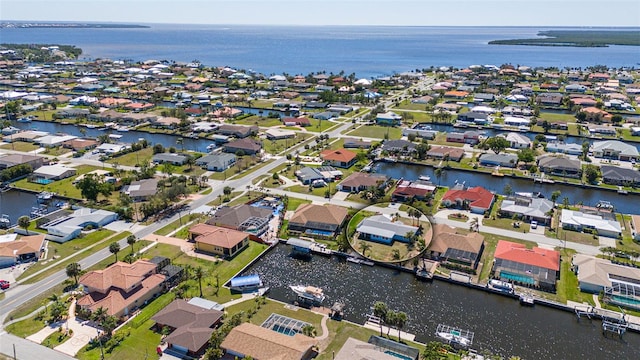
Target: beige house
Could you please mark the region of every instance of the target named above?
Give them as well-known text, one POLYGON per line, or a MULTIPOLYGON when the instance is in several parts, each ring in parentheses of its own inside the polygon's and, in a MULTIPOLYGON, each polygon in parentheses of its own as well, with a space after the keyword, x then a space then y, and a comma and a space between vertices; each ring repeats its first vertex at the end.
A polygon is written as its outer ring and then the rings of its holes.
POLYGON ((307 360, 312 359, 315 355, 313 347, 317 345, 317 340, 298 333, 293 336, 288 336, 266 328, 249 323, 244 323, 234 328, 233 328, 221 344, 221 348, 231 357, 235 356, 240 359, 250 356, 254 359, 259 360, 307 360))
POLYGON ((190 239, 195 242, 195 250, 231 258, 248 246, 249 238, 249 234, 232 229, 205 224, 198 224, 193 226, 189 229, 190 239))

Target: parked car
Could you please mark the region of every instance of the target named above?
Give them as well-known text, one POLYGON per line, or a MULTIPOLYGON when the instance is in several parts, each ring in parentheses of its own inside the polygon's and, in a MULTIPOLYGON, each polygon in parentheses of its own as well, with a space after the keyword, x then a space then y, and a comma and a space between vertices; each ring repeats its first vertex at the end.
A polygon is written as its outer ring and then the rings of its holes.
POLYGON ((532 229, 536 229, 538 225, 537 221, 533 220, 531 222, 531 227, 532 229))
POLYGON ((5 290, 9 288, 10 286, 10 285, 9 281, 4 280, 0 280, 0 289, 5 290))

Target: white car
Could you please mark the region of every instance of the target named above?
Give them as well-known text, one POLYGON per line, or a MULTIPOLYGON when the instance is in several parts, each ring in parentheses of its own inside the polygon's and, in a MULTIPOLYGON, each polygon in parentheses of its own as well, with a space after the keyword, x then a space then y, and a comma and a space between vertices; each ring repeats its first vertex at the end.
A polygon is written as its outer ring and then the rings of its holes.
POLYGON ((531 227, 532 229, 536 229, 538 225, 537 221, 533 220, 531 222, 531 227))

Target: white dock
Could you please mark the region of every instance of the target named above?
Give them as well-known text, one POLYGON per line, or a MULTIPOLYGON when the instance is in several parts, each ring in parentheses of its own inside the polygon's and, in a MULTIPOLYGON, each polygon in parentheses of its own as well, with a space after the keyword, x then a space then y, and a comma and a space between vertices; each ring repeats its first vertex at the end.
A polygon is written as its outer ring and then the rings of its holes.
MULTIPOLYGON (((363 326, 366 328, 374 330, 379 332, 381 328, 379 324, 369 321, 367 321, 363 326)), ((389 335, 393 336, 397 336, 398 334, 398 330, 392 328, 391 327, 390 332, 388 327, 382 325, 382 333, 386 335, 389 330, 389 335)), ((401 337, 401 339, 410 341, 414 341, 415 339, 415 335, 413 334, 400 331, 401 337)))

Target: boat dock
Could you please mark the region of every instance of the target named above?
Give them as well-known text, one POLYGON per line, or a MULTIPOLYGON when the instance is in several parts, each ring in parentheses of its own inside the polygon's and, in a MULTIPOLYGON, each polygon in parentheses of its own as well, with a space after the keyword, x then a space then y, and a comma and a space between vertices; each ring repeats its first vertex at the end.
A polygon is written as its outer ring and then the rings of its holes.
MULTIPOLYGON (((398 335, 398 330, 396 329, 390 328, 382 324, 382 320, 379 318, 371 314, 367 315, 367 319, 364 324, 363 327, 373 330, 378 331, 382 331, 383 334, 389 333, 391 335, 398 335)), ((400 331, 401 338, 404 340, 415 341, 415 334, 407 333, 403 331, 400 331)))
POLYGON ((418 279, 423 280, 432 280, 439 263, 434 261, 428 260, 423 259, 422 263, 422 267, 418 268, 415 272, 415 275, 418 279))
POLYGON ((594 318, 602 320, 602 331, 605 336, 609 333, 616 334, 621 338, 629 327, 630 323, 625 319, 628 315, 605 309, 593 307, 589 305, 573 307, 579 322, 582 317, 585 317, 590 320, 593 320, 594 318))
POLYGON ((467 348, 473 344, 474 332, 473 332, 444 324, 439 324, 436 330, 436 336, 447 343, 451 345, 455 345, 467 348))

